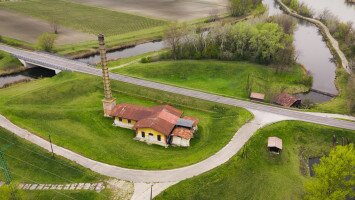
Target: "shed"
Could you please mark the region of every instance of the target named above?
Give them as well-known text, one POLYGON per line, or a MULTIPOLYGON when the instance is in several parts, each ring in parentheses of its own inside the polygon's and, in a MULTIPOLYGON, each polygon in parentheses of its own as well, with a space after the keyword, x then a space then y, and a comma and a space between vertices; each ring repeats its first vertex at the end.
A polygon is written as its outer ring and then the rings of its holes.
POLYGON ((278 154, 281 152, 282 148, 282 140, 280 138, 276 137, 269 137, 268 140, 268 146, 267 146, 270 152, 278 154))
POLYGON ((253 92, 250 94, 250 98, 251 100, 263 102, 265 98, 265 94, 253 92))
POLYGON ((287 107, 300 107, 301 105, 301 99, 295 96, 286 93, 282 93, 278 95, 277 95, 275 99, 275 103, 282 106, 287 107))

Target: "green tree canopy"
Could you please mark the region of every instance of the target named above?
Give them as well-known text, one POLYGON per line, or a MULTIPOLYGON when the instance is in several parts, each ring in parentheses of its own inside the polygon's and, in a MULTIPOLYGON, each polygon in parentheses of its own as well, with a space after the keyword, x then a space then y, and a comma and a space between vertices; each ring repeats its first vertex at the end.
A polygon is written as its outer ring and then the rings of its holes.
POLYGON ((321 158, 319 165, 315 166, 315 178, 307 182, 305 186, 306 194, 305 199, 310 200, 344 200, 348 197, 354 197, 354 193, 353 188, 355 184, 354 174, 355 170, 355 152, 353 144, 345 146, 338 146, 330 152, 329 156, 321 158))

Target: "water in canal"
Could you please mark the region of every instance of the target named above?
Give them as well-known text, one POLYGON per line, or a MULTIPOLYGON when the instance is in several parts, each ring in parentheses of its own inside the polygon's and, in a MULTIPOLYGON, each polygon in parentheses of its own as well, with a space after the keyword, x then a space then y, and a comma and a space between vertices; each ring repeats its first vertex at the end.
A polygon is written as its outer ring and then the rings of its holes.
POLYGON ((338 17, 340 21, 347 22, 349 21, 352 22, 354 27, 355 27, 355 4, 350 4, 345 2, 345 0, 299 0, 299 1, 304 3, 309 7, 315 12, 315 16, 317 16, 325 10, 329 10, 332 14, 338 17))
POLYGON ((35 68, 30 68, 18 73, 13 74, 9 75, 0 76, 0 88, 4 87, 5 85, 17 82, 21 82, 22 81, 35 79, 45 77, 52 77, 55 75, 55 71, 53 70, 48 69, 40 67, 33 67, 35 68))
MULTIPOLYGON (((297 55, 297 62, 303 65, 308 72, 313 76, 313 84, 312 88, 316 90, 335 95, 338 94, 335 84, 335 77, 336 65, 333 61, 333 56, 331 53, 317 27, 312 24, 303 21, 299 21, 296 29, 294 35, 294 44, 296 49, 297 55)), ((300 99, 309 99, 314 102, 318 103, 330 100, 331 97, 313 92, 306 94, 299 94, 300 99)), ((277 4, 274 0, 264 0, 263 3, 268 6, 269 10, 269 16, 275 15, 284 13, 282 12, 277 4)))
MULTIPOLYGON (((151 52, 157 51, 162 49, 165 47, 163 41, 157 41, 153 42, 149 42, 137 45, 133 47, 123 49, 110 52, 107 52, 107 59, 110 60, 115 60, 117 59, 130 57, 146 53, 151 52)), ((94 65, 100 62, 100 56, 98 53, 97 55, 93 55, 88 57, 77 59, 79 61, 84 62, 88 64, 94 65)))

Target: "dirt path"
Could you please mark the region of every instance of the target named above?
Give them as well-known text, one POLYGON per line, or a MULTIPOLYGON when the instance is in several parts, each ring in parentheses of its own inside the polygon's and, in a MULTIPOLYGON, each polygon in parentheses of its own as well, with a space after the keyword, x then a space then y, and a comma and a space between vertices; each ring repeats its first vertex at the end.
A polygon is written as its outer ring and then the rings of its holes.
MULTIPOLYGON (((35 43, 39 35, 45 32, 52 32, 51 26, 48 22, 28 16, 20 14, 15 12, 5 10, 0 8, 0 35, 6 36, 12 38, 32 43, 35 43)), ((59 36, 56 42, 58 45, 65 44, 69 44, 81 42, 89 40, 95 40, 96 36, 89 34, 77 31, 63 27, 59 27, 59 36)))

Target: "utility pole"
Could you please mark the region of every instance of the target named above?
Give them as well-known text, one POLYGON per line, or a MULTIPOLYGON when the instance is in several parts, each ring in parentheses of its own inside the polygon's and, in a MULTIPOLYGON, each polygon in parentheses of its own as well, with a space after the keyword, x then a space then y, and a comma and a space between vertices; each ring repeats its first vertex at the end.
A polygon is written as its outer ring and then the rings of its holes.
POLYGON ((9 185, 11 183, 12 179, 11 173, 9 168, 8 167, 7 163, 5 159, 5 153, 4 153, 7 148, 11 146, 12 145, 6 145, 6 146, 0 149, 0 169, 2 169, 6 180, 5 180, 7 185, 9 185))

